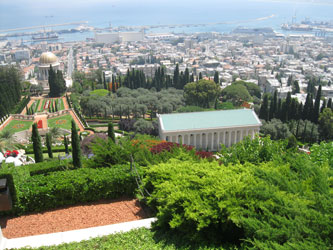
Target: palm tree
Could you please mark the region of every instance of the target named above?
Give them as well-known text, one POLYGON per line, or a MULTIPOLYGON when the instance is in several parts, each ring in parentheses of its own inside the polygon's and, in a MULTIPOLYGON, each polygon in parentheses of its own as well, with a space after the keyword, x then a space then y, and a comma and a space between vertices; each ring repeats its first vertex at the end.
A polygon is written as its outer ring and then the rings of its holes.
POLYGON ((59 128, 57 127, 52 127, 49 131, 49 132, 51 136, 52 141, 56 141, 58 137, 59 138, 61 135, 62 137, 62 134, 59 128))
POLYGON ((13 133, 8 130, 5 130, 0 133, 0 151, 2 151, 12 149, 14 148, 14 145, 16 142, 15 138, 13 137, 13 133))

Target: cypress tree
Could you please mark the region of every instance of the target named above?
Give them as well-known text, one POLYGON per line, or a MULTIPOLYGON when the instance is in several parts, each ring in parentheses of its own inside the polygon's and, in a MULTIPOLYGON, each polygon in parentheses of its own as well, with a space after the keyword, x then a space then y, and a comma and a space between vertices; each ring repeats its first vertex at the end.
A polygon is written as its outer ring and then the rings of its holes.
POLYGON ((320 112, 321 114, 326 107, 326 99, 324 99, 323 103, 320 110, 320 112))
POLYGON ((202 73, 200 71, 199 76, 199 80, 203 79, 202 73))
POLYGON ((36 163, 41 162, 43 162, 43 153, 41 141, 41 138, 38 131, 37 124, 38 123, 34 123, 32 126, 32 136, 31 138, 33 143, 33 147, 35 160, 36 163))
POLYGON ((327 108, 331 108, 332 109, 333 108, 332 103, 332 98, 329 98, 327 105, 327 108))
POLYGON ((112 122, 109 122, 108 125, 108 135, 109 139, 110 139, 114 142, 115 142, 115 138, 114 127, 112 122))
POLYGON ((68 155, 69 154, 68 141, 67 137, 65 135, 64 139, 65 153, 68 155))
POLYGON ((72 144, 72 151, 73 163, 74 167, 79 168, 82 166, 81 159, 81 152, 80 143, 78 135, 78 133, 75 122, 73 119, 72 122, 71 134, 72 144))
POLYGON ((179 89, 180 82, 179 73, 179 66, 177 62, 176 67, 174 71, 173 82, 175 88, 179 89))
POLYGON ((299 120, 302 119, 303 108, 303 104, 301 103, 299 103, 298 108, 297 114, 297 118, 295 119, 299 120))
POLYGON ((260 109, 259 116, 260 119, 264 119, 264 120, 268 121, 269 112, 268 107, 268 97, 269 96, 265 95, 263 101, 263 102, 260 109))
POLYGON ((46 144, 49 158, 53 158, 52 145, 52 140, 51 135, 52 134, 48 133, 46 135, 46 144))
POLYGON ((285 116, 286 120, 284 121, 289 121, 291 118, 290 119, 291 115, 291 106, 292 102, 291 97, 291 92, 288 92, 286 100, 286 113, 285 111, 286 117, 285 116))
POLYGON ((276 117, 277 116, 276 112, 277 114, 278 100, 278 96, 277 98, 278 93, 276 89, 274 92, 273 100, 273 104, 272 108, 273 108, 272 112, 272 116, 271 119, 276 117))
POLYGON ((106 89, 108 89, 107 86, 105 76, 105 72, 103 72, 103 79, 104 89, 108 90, 106 89))
POLYGON ((294 97, 291 101, 290 109, 288 119, 291 120, 296 120, 298 116, 298 103, 296 99, 294 97))
POLYGON ((215 71, 214 78, 214 82, 217 84, 219 84, 219 75, 217 71, 215 71))
POLYGON ((311 117, 313 117, 312 121, 315 123, 318 123, 319 116, 320 110, 320 106, 321 94, 322 86, 320 85, 318 89, 316 97, 313 111, 313 116, 311 117))
POLYGON ((276 109, 276 114, 275 118, 281 119, 281 115, 282 105, 282 101, 280 97, 278 100, 277 111, 276 109))
POLYGON ((194 82, 194 74, 192 73, 190 77, 190 82, 194 82))

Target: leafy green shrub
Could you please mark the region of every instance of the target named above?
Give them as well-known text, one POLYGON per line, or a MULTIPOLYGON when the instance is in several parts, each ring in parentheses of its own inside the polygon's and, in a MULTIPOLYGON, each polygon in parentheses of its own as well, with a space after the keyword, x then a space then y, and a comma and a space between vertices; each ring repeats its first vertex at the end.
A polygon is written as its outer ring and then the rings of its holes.
POLYGON ((136 186, 135 180, 130 171, 130 167, 126 165, 118 165, 111 168, 102 168, 96 169, 84 168, 68 171, 61 171, 49 173, 49 175, 36 175, 19 184, 16 190, 18 195, 20 209, 17 213, 24 214, 22 213, 42 211, 53 208, 85 202, 94 201, 107 198, 117 198, 123 196, 133 196, 136 186))
POLYGON ((221 154, 221 161, 224 165, 242 163, 248 162, 252 163, 257 164, 261 162, 266 162, 282 158, 286 153, 286 141, 274 141, 267 137, 262 138, 258 137, 251 139, 250 137, 246 137, 244 140, 227 148, 222 145, 221 154))
POLYGON ((192 242, 228 242, 240 244, 241 249, 328 249, 333 243, 332 230, 333 226, 332 209, 333 200, 329 183, 330 176, 327 168, 321 168, 314 165, 300 154, 292 166, 288 164, 262 163, 255 165, 249 163, 232 165, 227 167, 221 166, 215 161, 209 163, 204 161, 199 162, 174 160, 151 167, 147 172, 144 182, 151 195, 148 199, 148 204, 157 211, 157 220, 155 227, 170 231, 192 242))
POLYGON ((333 172, 333 142, 325 143, 327 142, 322 142, 318 145, 319 144, 315 144, 311 147, 310 152, 310 157, 312 161, 316 164, 320 165, 324 165, 327 162, 333 172))
POLYGON ((124 164, 130 161, 130 158, 129 151, 124 147, 120 144, 116 144, 111 140, 104 140, 96 137, 95 141, 91 142, 90 147, 91 148, 94 155, 94 156, 89 163, 88 161, 88 166, 93 168, 110 166, 118 164, 124 164))

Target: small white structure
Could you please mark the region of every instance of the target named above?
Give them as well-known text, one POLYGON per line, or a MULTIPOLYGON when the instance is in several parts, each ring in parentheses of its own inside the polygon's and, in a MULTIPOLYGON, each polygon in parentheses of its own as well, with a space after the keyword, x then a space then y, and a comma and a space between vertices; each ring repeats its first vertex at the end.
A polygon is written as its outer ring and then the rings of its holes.
POLYGON ((110 44, 118 42, 130 42, 143 41, 144 39, 144 31, 139 31, 141 32, 127 32, 107 33, 95 33, 95 41, 98 43, 105 43, 110 44))
POLYGON ((220 150, 221 144, 223 144, 228 147, 242 140, 247 136, 254 138, 255 134, 259 132, 260 127, 262 124, 253 110, 249 109, 240 109, 236 110, 226 110, 202 112, 182 113, 158 115, 159 129, 159 135, 161 139, 172 142, 181 143, 193 146, 199 149, 214 151, 220 150))

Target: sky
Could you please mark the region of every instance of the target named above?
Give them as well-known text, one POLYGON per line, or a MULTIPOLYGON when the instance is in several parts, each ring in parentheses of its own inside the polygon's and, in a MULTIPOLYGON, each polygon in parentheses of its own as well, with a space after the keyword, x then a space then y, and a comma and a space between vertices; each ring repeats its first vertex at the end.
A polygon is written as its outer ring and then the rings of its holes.
POLYGON ((57 23, 84 21, 88 21, 93 25, 106 25, 110 20, 119 25, 132 25, 136 22, 143 24, 153 24, 192 23, 197 20, 197 23, 205 23, 222 21, 245 20, 265 17, 274 14, 276 8, 282 21, 290 20, 293 14, 297 12, 302 18, 306 15, 312 14, 312 8, 317 6, 316 14, 312 15, 315 20, 321 17, 328 18, 331 16, 333 5, 333 0, 0 0, 0 29, 12 28, 57 23), (236 14, 240 8, 239 15, 236 14))

